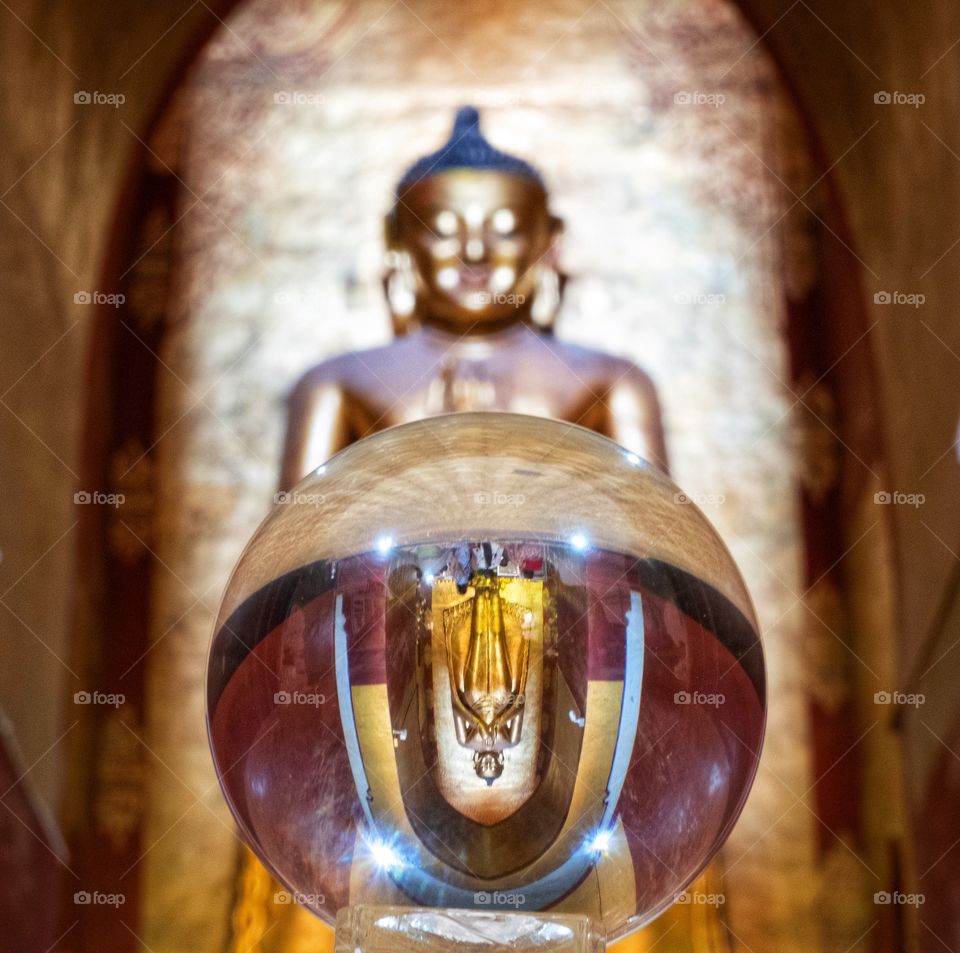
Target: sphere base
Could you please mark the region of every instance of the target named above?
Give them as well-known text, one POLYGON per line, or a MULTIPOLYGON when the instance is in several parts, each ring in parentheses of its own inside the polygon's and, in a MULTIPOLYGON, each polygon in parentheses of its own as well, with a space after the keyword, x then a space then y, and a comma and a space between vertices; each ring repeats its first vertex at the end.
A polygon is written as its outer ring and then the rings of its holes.
MULTIPOLYGON (((334 953, 438 953, 455 949, 464 953, 498 953, 505 950, 514 953, 603 953, 605 946, 603 937, 587 916, 517 912, 357 905, 342 909, 338 912, 334 953)), ((491 894, 492 904, 496 895, 491 894)))

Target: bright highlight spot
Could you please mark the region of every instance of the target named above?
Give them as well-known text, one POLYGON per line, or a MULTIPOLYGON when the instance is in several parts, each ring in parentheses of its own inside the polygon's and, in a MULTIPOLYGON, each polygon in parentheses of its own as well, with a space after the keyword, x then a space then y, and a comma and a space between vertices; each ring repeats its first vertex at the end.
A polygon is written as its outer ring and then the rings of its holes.
POLYGON ((459 285, 460 280, 459 273, 455 267, 447 266, 440 269, 437 275, 437 282, 442 289, 447 290, 451 290, 459 285))
POLYGON ((495 268, 492 273, 490 281, 490 285, 494 292, 500 293, 508 291, 513 285, 516 279, 516 271, 511 267, 502 265, 495 268))
POLYGON ((393 545, 393 538, 389 536, 380 536, 376 542, 376 549, 382 554, 389 552, 393 545))
POLYGON ((478 203, 470 203, 465 210, 465 220, 469 228, 478 228, 482 226, 484 219, 484 208, 482 204, 478 203))
POLYGON ((511 234, 516 227, 516 218, 511 209, 503 208, 496 211, 492 218, 492 225, 495 231, 503 235, 511 234))
POLYGON ((610 849, 612 836, 610 831, 603 830, 597 833, 589 843, 588 848, 591 852, 599 854, 604 854, 610 849))
POLYGON ((575 550, 582 551, 586 549, 588 545, 587 537, 581 533, 575 533, 570 539, 570 544, 575 550))
POLYGON ((404 867, 402 860, 394 850, 389 845, 377 840, 368 841, 368 845, 375 862, 379 868, 387 870, 404 867))
POLYGON ((445 209, 438 214, 436 220, 436 229, 441 235, 449 237, 455 235, 458 230, 458 223, 456 215, 451 210, 445 209))

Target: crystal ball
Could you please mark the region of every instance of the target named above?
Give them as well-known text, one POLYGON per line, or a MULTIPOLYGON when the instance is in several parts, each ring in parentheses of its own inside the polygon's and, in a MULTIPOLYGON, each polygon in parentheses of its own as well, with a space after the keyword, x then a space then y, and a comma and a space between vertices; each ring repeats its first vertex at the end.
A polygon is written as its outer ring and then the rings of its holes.
POLYGON ((741 810, 757 768, 765 721, 764 661, 754 613, 742 578, 718 534, 697 507, 659 470, 602 436, 574 425, 517 414, 450 414, 392 428, 352 444, 278 500, 242 554, 224 595, 210 650, 207 678, 209 740, 223 792, 249 846, 297 899, 332 924, 339 909, 360 904, 586 914, 611 941, 645 924, 674 902, 719 849, 741 810))

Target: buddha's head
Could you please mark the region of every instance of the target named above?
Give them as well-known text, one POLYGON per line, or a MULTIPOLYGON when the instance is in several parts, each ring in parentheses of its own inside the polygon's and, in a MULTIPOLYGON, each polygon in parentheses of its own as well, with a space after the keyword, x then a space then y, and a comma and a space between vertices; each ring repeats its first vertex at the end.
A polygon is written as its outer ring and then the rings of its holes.
POLYGON ((421 158, 408 169, 397 186, 396 202, 387 219, 388 246, 398 273, 388 279, 388 295, 394 316, 405 309, 419 321, 461 331, 495 329, 518 321, 536 320, 546 324, 559 303, 560 282, 556 268, 556 246, 562 223, 549 212, 547 193, 539 172, 527 162, 495 149, 482 135, 476 108, 460 108, 449 141, 438 151, 421 158))
POLYGON ((501 751, 493 750, 475 751, 474 758, 474 772, 490 786, 503 774, 504 766, 504 757, 501 751))

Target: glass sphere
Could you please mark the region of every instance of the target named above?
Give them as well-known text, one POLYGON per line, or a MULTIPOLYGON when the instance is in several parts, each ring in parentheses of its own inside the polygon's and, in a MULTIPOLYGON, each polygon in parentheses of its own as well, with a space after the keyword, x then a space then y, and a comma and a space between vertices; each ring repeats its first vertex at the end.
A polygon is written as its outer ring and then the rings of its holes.
POLYGON ((741 810, 756 769, 766 717, 763 656, 750 599, 731 556, 703 514, 658 470, 604 437, 568 423, 508 414, 453 414, 389 429, 346 448, 279 500, 246 548, 227 587, 212 643, 208 668, 208 725, 211 748, 224 793, 249 845, 296 897, 331 923, 342 906, 365 904, 563 912, 589 914, 612 941, 647 922, 673 903, 717 851, 741 810))

